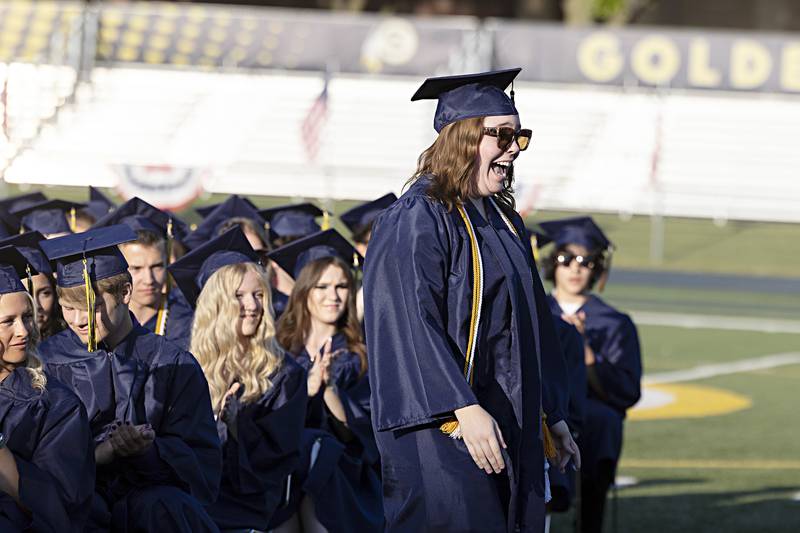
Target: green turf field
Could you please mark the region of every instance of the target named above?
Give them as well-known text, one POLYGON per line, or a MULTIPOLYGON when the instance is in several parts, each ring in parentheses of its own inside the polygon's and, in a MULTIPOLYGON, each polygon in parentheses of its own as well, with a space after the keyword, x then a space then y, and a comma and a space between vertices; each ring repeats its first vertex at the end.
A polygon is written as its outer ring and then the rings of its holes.
MULTIPOLYGON (((800 532, 800 502, 791 498, 800 492, 800 417, 797 410, 796 391, 800 390, 800 364, 738 374, 724 375, 692 382, 744 395, 753 402, 746 410, 705 418, 627 421, 620 475, 636 477, 637 485, 619 490, 616 518, 619 532, 800 532)), ((666 219, 666 246, 663 264, 652 264, 649 255, 650 220, 641 216, 625 221, 613 215, 597 215, 597 220, 619 247, 613 265, 631 268, 786 277, 800 277, 800 225, 732 222, 720 227, 704 220, 666 219)), ((800 352, 800 334, 639 326, 646 374, 692 368, 704 364, 716 364, 785 352, 800 352)), ((800 321, 800 297, 796 294, 761 294, 747 290, 729 291, 613 284, 613 279, 603 296, 622 310, 732 316, 800 321)), ((85 189, 45 189, 49 196, 85 200, 85 189)), ((552 531, 572 531, 570 515, 555 518, 552 531)), ((259 205, 265 207, 287 202, 280 198, 252 198, 259 205)), ((531 221, 559 217, 566 213, 538 213, 531 221)), ((353 202, 337 202, 330 207, 335 213, 347 209, 353 202)), ((220 201, 225 197, 216 195, 198 200, 197 205, 220 201)), ((610 503, 606 531, 613 531, 612 507, 610 503)), ((198 217, 187 210, 186 217, 192 223, 198 217)))

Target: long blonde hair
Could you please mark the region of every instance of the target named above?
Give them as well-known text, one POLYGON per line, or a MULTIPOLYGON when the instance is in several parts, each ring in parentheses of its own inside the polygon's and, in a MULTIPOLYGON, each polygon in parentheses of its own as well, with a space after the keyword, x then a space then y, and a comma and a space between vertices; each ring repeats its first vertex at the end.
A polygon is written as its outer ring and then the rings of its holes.
MULTIPOLYGON (((46 376, 43 371, 41 362, 38 357, 37 349, 40 339, 40 335, 37 323, 37 308, 30 293, 24 292, 27 301, 32 314, 32 322, 28 342, 26 346, 26 359, 24 367, 26 368, 31 378, 31 385, 40 392, 44 392, 46 386, 47 380, 46 376)), ((4 295, 0 293, 0 301, 4 295)))
POLYGON ((222 267, 209 278, 198 298, 192 329, 190 349, 203 369, 208 382, 212 405, 216 411, 220 408, 223 397, 236 380, 245 388, 241 401, 247 403, 263 395, 271 386, 269 376, 280 367, 283 353, 275 338, 275 325, 271 310, 271 288, 264 270, 255 263, 240 263, 222 267), (254 336, 249 338, 246 346, 241 346, 235 327, 240 311, 236 293, 247 272, 257 273, 263 294, 263 316, 254 336))

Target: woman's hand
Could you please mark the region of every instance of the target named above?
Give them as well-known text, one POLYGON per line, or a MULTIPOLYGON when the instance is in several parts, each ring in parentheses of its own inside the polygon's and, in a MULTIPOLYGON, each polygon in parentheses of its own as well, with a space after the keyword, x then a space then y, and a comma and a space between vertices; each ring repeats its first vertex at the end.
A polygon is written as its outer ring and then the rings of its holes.
POLYGON ((573 438, 566 421, 562 420, 549 427, 551 432, 557 453, 554 465, 563 473, 571 457, 576 468, 580 469, 581 463, 580 451, 573 438))
POLYGON ((225 424, 227 426, 228 432, 234 439, 238 439, 237 430, 237 417, 240 405, 237 394, 240 388, 240 383, 234 383, 225 394, 222 401, 222 406, 220 410, 219 417, 225 424))
POLYGON ((586 315, 584 311, 580 311, 574 314, 570 315, 562 312, 561 319, 570 324, 574 326, 582 336, 585 335, 585 329, 586 315))
POLYGON ((454 412, 460 426, 461 435, 474 462, 488 474, 501 472, 505 467, 502 452, 507 446, 502 436, 500 429, 493 417, 479 405, 471 405, 458 409, 454 412))
POLYGON ((332 346, 332 337, 325 343, 322 355, 314 355, 312 359, 312 366, 309 371, 307 380, 308 392, 309 397, 315 396, 327 383, 329 376, 329 367, 333 356, 331 352, 332 346))
POLYGON ((97 465, 104 465, 109 464, 113 461, 115 456, 113 447, 111 444, 110 440, 106 440, 96 445, 95 450, 95 460, 97 465))
POLYGON ((121 457, 127 457, 140 455, 146 452, 152 444, 156 434, 148 424, 134 426, 129 423, 125 423, 116 429, 110 436, 108 440, 113 448, 114 454, 121 457))

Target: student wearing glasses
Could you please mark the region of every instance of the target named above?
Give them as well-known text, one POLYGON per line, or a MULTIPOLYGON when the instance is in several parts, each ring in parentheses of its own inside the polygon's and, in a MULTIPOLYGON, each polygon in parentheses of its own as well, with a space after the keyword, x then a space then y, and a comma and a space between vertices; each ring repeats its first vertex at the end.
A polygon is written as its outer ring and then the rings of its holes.
POLYGON ((598 532, 602 530, 604 506, 608 489, 614 481, 617 463, 621 453, 625 412, 639 400, 642 369, 640 346, 636 328, 629 316, 609 305, 592 292, 595 287, 602 290, 610 268, 610 254, 614 246, 590 217, 578 217, 540 223, 541 227, 548 239, 554 241, 554 248, 546 265, 545 277, 553 283, 554 288, 549 300, 553 315, 574 326, 583 337, 588 393, 585 408, 583 428, 579 439, 584 465, 581 474, 581 523, 584 532, 598 532))
POLYGON ((365 323, 374 426, 381 459, 386 531, 543 531, 546 490, 545 453, 560 470, 573 458, 576 467, 581 461, 566 421, 568 385, 564 360, 522 220, 515 211, 512 192, 514 161, 530 144, 531 130, 522 129, 513 98, 504 93, 521 69, 428 79, 411 99, 438 99, 434 128, 440 135, 419 158, 418 168, 403 195, 375 220, 364 270, 365 323))

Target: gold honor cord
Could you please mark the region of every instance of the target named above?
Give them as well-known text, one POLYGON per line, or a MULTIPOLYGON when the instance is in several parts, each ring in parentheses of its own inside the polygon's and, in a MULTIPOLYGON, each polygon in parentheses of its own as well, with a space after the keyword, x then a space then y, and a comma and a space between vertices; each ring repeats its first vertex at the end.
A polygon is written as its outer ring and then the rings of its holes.
POLYGON ((77 214, 76 210, 73 206, 70 210, 69 215, 69 225, 70 229, 73 233, 76 232, 77 228, 77 214))
MULTIPOLYGON (((557 452, 553 438, 548 425, 547 424, 547 415, 540 409, 541 416, 542 438, 545 457, 551 460, 557 458, 557 452)), ((502 211, 497 205, 491 197, 490 202, 494 208, 503 220, 509 229, 517 238, 521 238, 515 227, 502 211)), ((535 252, 534 253, 534 260, 536 259, 535 252)), ((533 251, 537 248, 533 247, 533 251)))
MULTIPOLYGON (((470 386, 472 386, 474 373, 474 362, 479 326, 480 311, 482 306, 483 276, 483 264, 473 226, 463 205, 458 203, 457 208, 465 224, 470 241, 471 257, 473 276, 472 307, 471 306, 470 324, 464 368, 464 374, 470 386)), ((458 420, 450 420, 440 425, 440 430, 453 438, 461 438, 461 432, 458 420)))
POLYGON ((328 211, 326 209, 323 213, 323 221, 321 226, 321 230, 326 230, 330 229, 331 225, 330 215, 328 211))
MULTIPOLYGON (((166 335, 166 327, 169 313, 168 304, 168 296, 171 289, 171 275, 167 270, 166 276, 164 293, 162 295, 156 319, 155 334, 162 336, 166 335)), ((173 222, 171 216, 168 220, 166 232, 165 256, 165 262, 169 265, 172 252, 173 228, 173 222)))
POLYGON ((83 273, 86 299, 87 303, 87 316, 88 327, 87 350, 91 352, 95 351, 97 348, 96 335, 96 326, 95 311, 96 307, 95 298, 95 293, 92 286, 88 270, 88 265, 87 260, 84 256, 83 261, 83 273))

